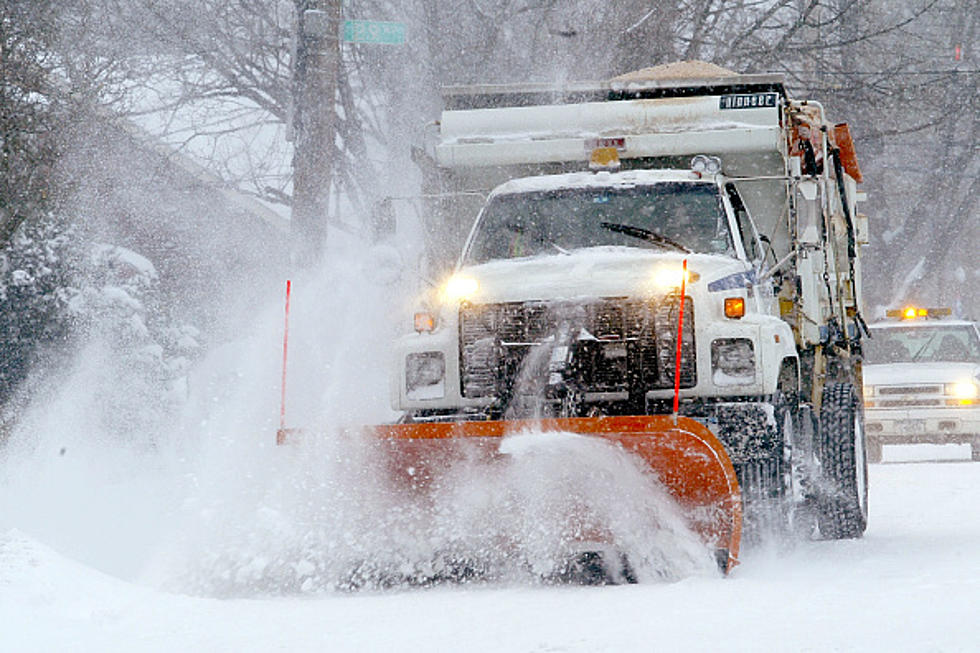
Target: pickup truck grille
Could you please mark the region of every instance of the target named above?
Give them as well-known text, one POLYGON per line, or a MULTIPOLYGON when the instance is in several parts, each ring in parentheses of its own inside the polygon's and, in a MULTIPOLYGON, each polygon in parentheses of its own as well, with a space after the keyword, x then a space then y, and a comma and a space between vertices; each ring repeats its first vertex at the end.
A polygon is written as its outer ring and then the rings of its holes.
POLYGON ((947 405, 947 399, 944 395, 944 388, 942 384, 921 384, 917 385, 878 385, 872 391, 871 395, 866 397, 866 408, 892 408, 901 409, 938 407, 947 405))
POLYGON ((943 385, 935 384, 937 385, 896 386, 879 386, 878 390, 878 394, 883 395, 907 395, 930 394, 943 394, 943 385))
MULTIPOLYGON (((571 352, 565 378, 574 380, 581 390, 588 393, 628 393, 634 395, 653 389, 673 388, 676 350, 676 329, 679 303, 676 295, 655 299, 604 298, 577 302, 520 302, 476 305, 464 303, 459 312, 461 392, 467 398, 493 397, 504 398, 509 395, 526 356, 535 348, 568 344, 571 352)), ((693 387, 696 383, 693 304, 689 296, 685 300, 680 387, 693 387)))

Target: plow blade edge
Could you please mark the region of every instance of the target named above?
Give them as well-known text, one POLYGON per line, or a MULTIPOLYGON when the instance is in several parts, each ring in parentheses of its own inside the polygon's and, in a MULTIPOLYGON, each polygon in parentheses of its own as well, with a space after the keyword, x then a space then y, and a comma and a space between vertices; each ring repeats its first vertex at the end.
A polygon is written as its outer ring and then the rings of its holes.
POLYGON ((473 456, 474 451, 488 458, 498 456, 500 439, 507 435, 525 432, 560 431, 602 438, 639 457, 665 487, 689 519, 690 526, 716 553, 720 567, 727 573, 737 564, 742 524, 740 492, 733 467, 723 446, 706 426, 690 418, 666 416, 628 416, 622 417, 570 418, 555 419, 420 423, 364 427, 365 432, 388 442, 395 466, 412 469, 414 484, 425 484, 427 478, 437 475, 441 470, 432 468, 456 456, 473 456))

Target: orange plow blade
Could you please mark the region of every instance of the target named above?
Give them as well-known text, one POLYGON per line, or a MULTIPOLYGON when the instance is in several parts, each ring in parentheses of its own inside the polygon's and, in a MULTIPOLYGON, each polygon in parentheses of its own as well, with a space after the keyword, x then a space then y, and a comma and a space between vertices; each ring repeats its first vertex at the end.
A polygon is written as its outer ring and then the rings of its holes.
POLYGON ((480 456, 489 460, 498 456, 500 439, 507 435, 533 431, 560 431, 597 437, 616 444, 640 458, 658 478, 690 520, 690 526, 716 553, 720 567, 727 573, 737 564, 741 534, 742 519, 740 494, 735 472, 723 446, 707 427, 691 418, 666 416, 626 416, 589 418, 423 423, 365 427, 365 431, 388 442, 390 471, 394 474, 411 475, 410 483, 419 488, 441 471, 435 467, 445 465, 447 458, 480 456))

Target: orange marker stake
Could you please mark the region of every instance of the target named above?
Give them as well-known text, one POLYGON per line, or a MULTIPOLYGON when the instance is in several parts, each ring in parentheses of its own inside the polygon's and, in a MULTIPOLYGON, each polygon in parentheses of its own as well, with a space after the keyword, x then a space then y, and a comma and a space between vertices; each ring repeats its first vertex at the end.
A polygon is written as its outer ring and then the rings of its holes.
POLYGON ((286 284, 285 313, 283 339, 282 362, 281 393, 280 420, 280 425, 278 438, 282 438, 285 428, 286 388, 287 363, 288 341, 289 318, 291 287, 291 281, 287 279, 286 284))
POLYGON ((687 269, 688 260, 684 258, 683 263, 683 272, 681 280, 679 304, 680 302, 679 312, 675 366, 673 411, 675 422, 676 423, 679 407, 679 400, 680 378, 681 369, 683 325, 684 309, 684 301, 686 289, 687 269))

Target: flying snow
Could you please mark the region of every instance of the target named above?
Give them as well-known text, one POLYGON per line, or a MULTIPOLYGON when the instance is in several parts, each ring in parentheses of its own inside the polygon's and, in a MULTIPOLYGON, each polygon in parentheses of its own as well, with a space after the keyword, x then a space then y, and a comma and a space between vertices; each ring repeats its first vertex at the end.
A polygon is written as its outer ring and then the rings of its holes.
POLYGON ((405 281, 388 274, 367 279, 360 258, 339 254, 314 277, 293 279, 286 386, 286 425, 303 433, 295 445, 277 446, 284 318, 282 297, 271 297, 239 339, 216 348, 188 374, 182 411, 136 436, 106 430, 101 395, 109 378, 127 379, 97 347, 89 347, 66 375, 63 385, 39 400, 8 444, 0 478, 0 527, 18 529, 50 544, 62 553, 114 575, 184 593, 246 596, 426 584, 439 580, 525 582, 561 578, 580 554, 604 550, 610 559, 629 564, 618 570, 642 581, 716 572, 710 552, 687 528, 662 486, 626 453, 605 442, 567 433, 522 433, 501 440, 494 465, 463 457, 439 465, 437 481, 422 494, 393 475, 385 443, 364 433, 357 425, 387 423, 398 416, 388 408, 388 346, 407 315, 405 281))

